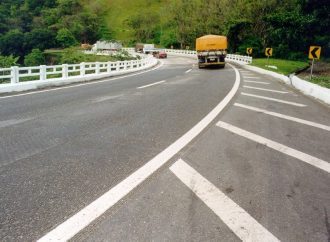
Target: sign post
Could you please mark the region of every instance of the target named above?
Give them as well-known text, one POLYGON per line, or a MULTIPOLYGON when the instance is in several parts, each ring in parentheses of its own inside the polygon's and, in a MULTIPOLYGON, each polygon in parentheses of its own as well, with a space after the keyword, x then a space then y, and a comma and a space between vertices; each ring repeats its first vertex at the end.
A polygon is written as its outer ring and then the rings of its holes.
POLYGON ((266 48, 265 53, 265 54, 267 57, 267 66, 269 66, 269 57, 272 56, 273 50, 272 48, 266 48))
POLYGON ((321 49, 321 47, 319 46, 310 46, 309 51, 309 59, 312 59, 312 63, 310 76, 310 80, 312 80, 313 70, 314 64, 314 60, 316 59, 320 59, 321 49))
POLYGON ((247 47, 246 52, 248 55, 249 56, 252 54, 253 50, 252 48, 248 48, 247 47))

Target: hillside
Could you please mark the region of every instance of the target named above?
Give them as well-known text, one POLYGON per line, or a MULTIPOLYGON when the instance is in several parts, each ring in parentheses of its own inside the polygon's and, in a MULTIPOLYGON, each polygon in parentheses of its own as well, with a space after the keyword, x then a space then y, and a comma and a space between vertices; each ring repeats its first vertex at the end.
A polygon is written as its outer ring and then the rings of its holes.
POLYGON ((48 49, 78 46, 82 43, 95 43, 98 39, 119 40, 126 46, 132 46, 137 42, 154 43, 161 46, 179 48, 194 48, 196 38, 206 34, 216 34, 228 36, 229 44, 229 52, 244 54, 247 47, 253 48, 253 57, 263 57, 265 47, 272 47, 276 58, 296 60, 306 60, 309 46, 317 45, 322 47, 322 60, 330 60, 330 37, 328 33, 330 28, 330 7, 327 0, 311 0, 307 1, 293 0, 283 0, 279 5, 277 0, 256 0, 252 1, 246 0, 239 1, 225 0, 93 0, 2 0, 0 5, 0 58, 6 57, 7 66, 14 65, 18 57, 19 63, 23 63, 26 55, 30 54, 34 48, 43 51, 48 49), (13 58, 7 59, 11 54, 13 58))

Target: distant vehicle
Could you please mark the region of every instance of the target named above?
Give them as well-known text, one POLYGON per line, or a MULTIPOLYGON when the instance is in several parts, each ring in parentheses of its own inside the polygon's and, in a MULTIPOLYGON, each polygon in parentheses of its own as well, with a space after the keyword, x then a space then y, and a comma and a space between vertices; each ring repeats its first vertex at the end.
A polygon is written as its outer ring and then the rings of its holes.
POLYGON ((196 48, 198 59, 198 67, 201 68, 211 66, 225 67, 225 59, 227 52, 227 38, 226 36, 214 35, 206 35, 196 39, 196 48))
POLYGON ((154 44, 149 44, 137 43, 135 47, 135 51, 139 53, 146 53, 144 54, 154 53, 152 52, 156 49, 155 48, 154 44))
POLYGON ((143 52, 144 44, 142 43, 137 43, 135 47, 135 52, 142 53, 143 52))
POLYGON ((162 51, 155 51, 153 52, 153 56, 160 59, 163 58, 167 58, 167 53, 165 51, 161 50, 162 51))

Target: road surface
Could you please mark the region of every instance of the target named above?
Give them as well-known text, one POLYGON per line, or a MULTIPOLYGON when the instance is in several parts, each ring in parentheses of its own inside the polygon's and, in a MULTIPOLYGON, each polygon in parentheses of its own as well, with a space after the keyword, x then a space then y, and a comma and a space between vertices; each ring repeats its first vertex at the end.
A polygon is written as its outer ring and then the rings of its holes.
POLYGON ((169 57, 156 68, 124 77, 106 79, 99 82, 88 83, 9 96, 0 96, 0 241, 28 241, 56 239, 79 241, 237 241, 242 240, 263 241, 330 241, 330 167, 330 108, 311 99, 267 76, 244 70, 240 67, 227 65, 224 69, 198 69, 194 59, 181 57, 169 57))

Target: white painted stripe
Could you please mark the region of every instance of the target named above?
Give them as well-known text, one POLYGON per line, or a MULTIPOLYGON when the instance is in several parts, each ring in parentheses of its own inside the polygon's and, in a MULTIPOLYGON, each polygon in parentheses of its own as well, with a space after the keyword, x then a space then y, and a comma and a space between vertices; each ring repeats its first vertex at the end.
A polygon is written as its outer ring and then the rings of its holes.
POLYGON ((184 73, 188 73, 193 70, 191 69, 188 70, 184 73))
POLYGON ((264 96, 257 95, 241 92, 242 95, 249 96, 262 99, 268 100, 276 102, 283 103, 295 106, 301 107, 305 107, 308 106, 303 104, 292 102, 286 101, 278 99, 266 97, 264 96))
POLYGON ((330 163, 328 162, 307 154, 289 147, 279 143, 255 134, 239 128, 224 122, 220 121, 216 125, 227 130, 231 132, 246 138, 261 144, 273 149, 277 151, 295 158, 330 173, 330 163))
POLYGON ((12 95, 8 96, 0 96, 0 99, 4 99, 14 97, 24 96, 41 93, 48 92, 56 91, 57 90, 73 88, 87 85, 91 85, 101 83, 107 82, 119 79, 121 79, 138 75, 152 71, 158 69, 164 65, 164 64, 162 61, 161 64, 149 70, 143 71, 136 73, 128 75, 124 75, 119 77, 113 77, 115 78, 109 77, 111 79, 102 80, 98 81, 94 81, 78 84, 74 84, 69 86, 65 86, 57 88, 47 89, 45 90, 35 91, 19 94, 12 95))
POLYGON ((243 76, 244 79, 262 79, 260 77, 252 76, 243 76))
POLYGON ((240 84, 240 76, 237 69, 233 66, 229 64, 235 71, 236 79, 233 87, 224 99, 206 116, 190 130, 168 147, 140 168, 107 192, 90 204, 68 219, 44 236, 38 241, 65 241, 71 238, 114 205, 151 175, 163 165, 190 142, 208 126, 228 104, 237 92, 240 84))
POLYGON ((285 115, 279 113, 273 112, 267 110, 245 105, 239 103, 235 103, 234 106, 235 106, 251 110, 258 112, 262 112, 262 113, 270 115, 284 119, 307 125, 325 130, 330 131, 330 126, 328 126, 321 124, 305 120, 297 118, 291 116, 285 115))
POLYGON ((97 103, 107 101, 116 99, 125 96, 122 94, 118 95, 112 96, 106 96, 100 97, 96 99, 92 100, 92 102, 97 103))
POLYGON ((257 242, 262 241, 280 241, 236 203, 227 196, 190 166, 181 159, 180 159, 170 167, 171 171, 189 188, 219 217, 242 241, 253 241, 257 242))
POLYGON ((252 81, 244 80, 244 82, 250 83, 254 83, 268 85, 271 83, 266 82, 256 81, 252 81))
POLYGON ((271 92, 278 93, 283 93, 281 94, 289 93, 285 91, 281 91, 270 89, 261 88, 255 87, 244 85, 243 87, 245 88, 259 90, 271 92))
POLYGON ((163 80, 161 81, 150 84, 138 87, 137 88, 137 89, 141 89, 153 86, 161 84, 167 81, 163 80))

